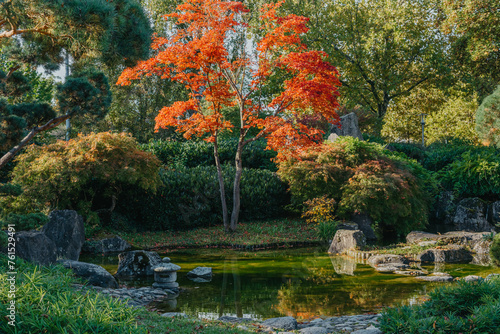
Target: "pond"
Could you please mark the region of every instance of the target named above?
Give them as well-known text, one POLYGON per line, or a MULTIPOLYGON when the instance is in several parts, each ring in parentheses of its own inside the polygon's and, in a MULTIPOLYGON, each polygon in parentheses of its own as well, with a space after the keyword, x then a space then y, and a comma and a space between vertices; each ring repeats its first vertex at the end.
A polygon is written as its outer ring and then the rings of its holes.
MULTIPOLYGON (((323 249, 317 248, 296 249, 250 252, 196 249, 176 250, 160 255, 170 257, 172 262, 181 266, 177 281, 184 290, 175 300, 158 303, 153 307, 166 312, 183 312, 190 315, 214 320, 223 315, 262 319, 281 316, 292 316, 298 319, 308 319, 323 315, 328 316, 358 314, 369 312, 379 312, 385 307, 401 304, 417 304, 437 283, 421 282, 412 277, 379 273, 367 264, 357 263, 346 257, 328 255, 323 249), (212 267, 214 275, 210 283, 195 283, 186 277, 187 272, 199 266, 212 267)), ((484 277, 491 273, 500 273, 500 269, 469 264, 451 264, 443 266, 423 266, 430 271, 445 271, 456 277, 461 277, 474 274, 484 277)), ((112 274, 116 273, 118 262, 117 256, 82 256, 79 260, 101 265, 112 274)), ((150 286, 154 282, 150 280, 120 281, 119 283, 128 286, 150 286)))

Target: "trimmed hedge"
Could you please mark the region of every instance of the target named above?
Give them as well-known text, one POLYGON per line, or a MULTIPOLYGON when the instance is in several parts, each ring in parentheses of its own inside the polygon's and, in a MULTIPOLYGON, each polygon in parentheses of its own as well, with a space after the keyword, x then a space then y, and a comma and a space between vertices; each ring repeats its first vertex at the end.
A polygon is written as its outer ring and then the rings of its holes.
MULTIPOLYGON (((163 184, 155 194, 147 193, 135 187, 131 187, 122 194, 115 210, 115 217, 120 217, 122 224, 126 224, 125 220, 140 230, 179 230, 205 226, 209 226, 222 223, 221 206, 219 187, 215 166, 200 166, 192 168, 180 167, 176 169, 163 170, 160 174, 163 184)), ((287 192, 287 186, 273 173, 266 170, 244 169, 241 181, 241 203, 240 220, 246 221, 275 218, 283 215, 284 211, 283 207, 289 203, 289 196, 287 192)), ((232 205, 232 191, 235 168, 227 165, 223 169, 227 204, 230 211, 232 205)))
MULTIPOLYGON (((214 153, 213 144, 202 141, 189 141, 185 142, 162 140, 158 140, 145 144, 141 145, 141 149, 155 154, 166 166, 173 167, 185 166, 183 167, 215 166, 214 153)), ((244 148, 242 156, 243 166, 247 168, 262 169, 266 169, 272 171, 276 171, 276 166, 271 160, 278 154, 274 151, 265 149, 267 145, 265 140, 261 139, 250 143, 244 148)), ((228 163, 234 164, 238 139, 236 138, 228 138, 219 140, 219 154, 222 164, 228 163)))

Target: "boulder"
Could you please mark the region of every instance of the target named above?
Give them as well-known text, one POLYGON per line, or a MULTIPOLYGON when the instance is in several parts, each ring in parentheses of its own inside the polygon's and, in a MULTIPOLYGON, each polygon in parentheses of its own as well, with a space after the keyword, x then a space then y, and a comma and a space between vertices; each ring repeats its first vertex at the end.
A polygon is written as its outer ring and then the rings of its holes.
POLYGON ((107 271, 102 267, 95 264, 88 263, 70 260, 59 260, 58 263, 61 263, 65 267, 70 269, 74 272, 75 276, 83 278, 87 280, 91 285, 98 286, 105 288, 118 288, 118 284, 114 277, 107 271))
POLYGON ((187 273, 187 277, 191 279, 202 279, 195 282, 206 282, 211 280, 212 276, 212 268, 210 267, 198 267, 194 269, 187 273))
POLYGON ((271 327, 276 329, 293 330, 297 329, 297 322, 295 318, 288 316, 286 317, 270 318, 261 323, 263 324, 262 325, 271 327))
POLYGON ((494 274, 490 274, 484 279, 487 281, 495 279, 496 280, 500 280, 500 274, 492 273, 494 274))
POLYGON ((358 225, 358 229, 362 231, 364 234, 367 240, 377 240, 377 238, 374 231, 372 227, 373 221, 368 215, 364 214, 353 214, 351 218, 352 221, 358 225))
POLYGON ((56 251, 56 247, 55 243, 42 232, 36 231, 22 231, 15 234, 16 246, 16 255, 24 260, 42 265, 47 265, 56 262, 57 258, 56 251))
POLYGON ((49 215, 49 222, 43 226, 42 231, 45 235, 55 243, 56 247, 56 253, 58 258, 74 260, 78 260, 80 252, 85 240, 85 234, 83 218, 75 211, 71 210, 54 210, 49 215))
POLYGON ((469 262, 473 259, 472 255, 469 251, 462 247, 457 245, 454 245, 446 249, 429 249, 423 252, 417 256, 417 261, 426 262, 454 263, 461 262, 469 262))
POLYGON ((357 224, 353 222, 345 221, 343 222, 339 222, 337 226, 337 229, 340 230, 340 229, 347 230, 357 230, 359 229, 357 224))
POLYGON ((366 239, 363 233, 359 230, 338 230, 335 235, 331 243, 328 253, 333 254, 340 254, 349 249, 364 246, 366 245, 366 239))
POLYGON ((491 240, 487 240, 481 239, 474 244, 472 248, 472 251, 477 254, 488 254, 490 253, 490 249, 492 242, 491 240))
POLYGON ((454 196, 452 191, 444 191, 439 194, 435 207, 435 211, 434 216, 438 223, 447 224, 453 224, 452 218, 454 214, 456 209, 456 205, 454 196))
POLYGON ((497 201, 489 205, 488 209, 487 218, 488 222, 493 226, 500 224, 500 201, 497 201))
POLYGON ((401 265, 408 264, 409 261, 404 257, 400 255, 388 254, 381 254, 379 255, 375 255, 371 256, 368 260, 368 262, 371 266, 376 267, 383 264, 392 264, 401 265))
POLYGON ((353 112, 348 114, 340 117, 340 128, 332 124, 331 133, 340 136, 349 136, 363 140, 362 134, 359 128, 357 115, 353 112))
POLYGON ((90 253, 100 253, 104 254, 113 253, 123 252, 131 249, 131 245, 128 242, 117 236, 112 237, 114 238, 110 238, 94 241, 86 242, 83 246, 82 251, 90 253))
POLYGON ((481 199, 477 198, 465 198, 458 203, 457 208, 454 215, 452 219, 454 225, 457 230, 475 231, 477 232, 486 231, 490 231, 494 230, 486 218, 487 209, 487 205, 481 199))
POLYGON ((221 316, 216 320, 228 323, 232 323, 236 324, 237 323, 252 322, 255 320, 251 318, 243 318, 231 316, 221 316))
POLYGON ((114 275, 117 277, 127 277, 150 276, 154 275, 154 268, 162 263, 162 259, 156 252, 152 252, 141 250, 132 251, 120 253, 118 257, 119 259, 119 263, 117 273, 114 275))

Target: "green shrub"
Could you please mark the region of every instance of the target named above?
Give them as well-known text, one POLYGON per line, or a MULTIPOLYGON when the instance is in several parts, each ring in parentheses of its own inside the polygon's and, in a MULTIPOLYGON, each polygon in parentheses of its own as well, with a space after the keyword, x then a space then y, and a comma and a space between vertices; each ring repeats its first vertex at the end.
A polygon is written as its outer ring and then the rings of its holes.
POLYGON ((495 145, 500 148, 500 84, 493 93, 489 96, 485 98, 477 110, 476 115, 476 130, 481 138, 487 142, 495 145))
MULTIPOLYGON (((141 149, 153 153, 166 165, 171 167, 182 166, 186 167, 209 166, 215 166, 214 153, 213 144, 202 141, 189 141, 185 142, 162 140, 156 140, 147 144, 141 145, 141 149)), ((250 143, 244 148, 242 156, 243 165, 247 168, 266 169, 276 172, 276 165, 270 160, 276 157, 276 152, 270 150, 266 150, 266 141, 262 139, 250 143)), ((238 138, 226 138, 219 141, 218 149, 220 158, 222 164, 228 163, 233 164, 237 146, 238 138)))
POLYGON ((48 222, 48 218, 45 214, 41 213, 32 213, 23 215, 19 214, 13 214, 11 213, 4 218, 0 220, 0 226, 3 228, 7 227, 10 224, 14 224, 16 231, 23 231, 37 229, 42 226, 48 222))
POLYGON ((462 154, 460 158, 451 163, 438 173, 439 178, 443 186, 447 189, 455 191, 459 197, 470 197, 475 196, 490 199, 497 199, 500 195, 500 152, 491 148, 489 151, 477 152, 466 152, 462 154))
POLYGON ((322 221, 317 224, 315 228, 316 230, 316 235, 322 242, 327 243, 328 243, 333 239, 338 228, 338 222, 336 221, 322 221))
POLYGON ((500 266, 500 234, 497 234, 493 239, 493 241, 490 250, 490 254, 493 262, 498 266, 500 266))
POLYGON ((423 228, 427 222, 427 213, 432 195, 436 188, 435 182, 431 174, 415 161, 410 160, 400 153, 394 153, 375 143, 363 142, 351 137, 343 137, 332 143, 325 143, 318 149, 309 150, 301 155, 300 159, 290 159, 280 164, 278 173, 285 180, 289 182, 292 195, 292 203, 297 206, 301 206, 305 201, 325 195, 339 203, 336 214, 349 219, 352 213, 365 213, 377 222, 382 231, 393 229, 399 234, 405 234, 414 229, 423 228))
POLYGON ((490 281, 468 282, 461 281, 452 285, 438 287, 429 293, 429 299, 421 305, 396 307, 387 309, 379 321, 381 330, 385 333, 403 333, 407 334, 434 333, 497 333, 500 326, 500 280, 494 279, 490 281))
MULTIPOLYGON (((71 271, 60 266, 53 266, 41 267, 17 259, 16 264, 17 273, 16 278, 16 303, 15 326, 8 325, 7 312, 0 322, 0 333, 7 333, 113 333, 135 333, 142 332, 136 325, 136 310, 128 306, 123 302, 91 291, 84 293, 75 290, 72 285, 75 281, 71 271)), ((7 271, 8 266, 4 265, 0 270, 0 306, 5 311, 11 298, 8 298, 9 286, 7 271)), ((4 255, 0 255, 1 263, 7 263, 7 259, 4 255)))
MULTIPOLYGON (((158 230, 185 229, 202 226, 208 226, 222 223, 220 193, 215 166, 201 166, 192 168, 180 167, 176 169, 168 169, 161 172, 162 185, 155 194, 147 193, 135 187, 131 187, 123 194, 122 199, 117 206, 116 211, 122 217, 122 221, 127 220, 134 223, 135 228, 143 230, 158 230)), ((286 185, 273 173, 266 170, 244 169, 241 181, 241 201, 240 220, 245 221, 278 217, 283 214, 283 207, 289 203, 289 197, 286 191, 286 185)), ((224 170, 224 178, 228 207, 231 208, 232 204, 231 190, 235 171, 234 167, 225 165, 224 170)))
POLYGON ((124 188, 133 185, 146 190, 155 190, 160 182, 158 175, 160 161, 152 154, 138 149, 136 141, 125 133, 115 134, 107 132, 80 136, 67 142, 59 141, 53 144, 42 146, 31 145, 27 150, 16 159, 17 164, 13 172, 13 182, 22 185, 23 193, 17 200, 28 199, 30 203, 39 203, 51 209, 72 209, 77 210, 86 216, 90 215, 90 211, 109 210, 124 188))

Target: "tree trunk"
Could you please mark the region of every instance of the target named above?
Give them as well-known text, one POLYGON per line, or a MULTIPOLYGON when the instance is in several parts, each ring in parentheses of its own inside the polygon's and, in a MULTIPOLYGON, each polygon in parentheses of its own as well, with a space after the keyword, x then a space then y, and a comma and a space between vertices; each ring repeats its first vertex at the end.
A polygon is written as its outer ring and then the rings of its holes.
POLYGON ((220 158, 218 152, 218 147, 217 136, 215 137, 214 148, 214 155, 217 171, 220 190, 221 200, 223 215, 223 222, 224 228, 226 232, 229 232, 229 228, 230 228, 228 220, 228 216, 227 205, 226 201, 224 184, 222 168, 220 162, 220 158))
POLYGON ((0 169, 2 169, 22 148, 28 144, 35 135, 41 132, 49 130, 57 126, 73 115, 71 113, 66 115, 57 117, 48 121, 47 123, 40 127, 35 127, 23 138, 19 144, 14 147, 0 158, 0 169))
POLYGON ((241 177, 243 169, 242 164, 242 154, 244 137, 243 130, 239 139, 235 160, 236 173, 235 174, 233 190, 233 208, 231 216, 231 223, 230 228, 232 232, 236 231, 239 216, 240 206, 240 185, 241 177))

